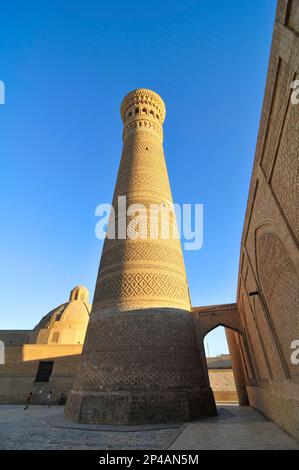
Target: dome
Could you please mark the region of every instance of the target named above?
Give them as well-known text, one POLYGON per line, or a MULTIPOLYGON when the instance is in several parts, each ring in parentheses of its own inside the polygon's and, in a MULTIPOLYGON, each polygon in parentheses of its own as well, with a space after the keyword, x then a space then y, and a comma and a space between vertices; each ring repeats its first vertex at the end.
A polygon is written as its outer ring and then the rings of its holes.
POLYGON ((89 319, 91 308, 91 304, 88 302, 89 298, 89 293, 87 288, 81 285, 74 287, 71 291, 69 301, 55 308, 42 318, 32 331, 32 332, 29 336, 27 343, 34 344, 83 344, 89 319))

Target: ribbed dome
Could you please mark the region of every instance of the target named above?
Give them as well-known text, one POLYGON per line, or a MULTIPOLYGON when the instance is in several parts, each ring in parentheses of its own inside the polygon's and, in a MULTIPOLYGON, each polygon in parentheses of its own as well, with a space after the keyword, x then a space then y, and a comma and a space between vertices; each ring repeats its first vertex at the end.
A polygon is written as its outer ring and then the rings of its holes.
POLYGON ((39 344, 83 344, 88 323, 91 306, 88 301, 89 293, 85 286, 77 286, 70 292, 70 300, 52 310, 40 320, 40 322, 36 325, 28 339, 28 343, 39 344))
POLYGON ((55 318, 62 314, 65 309, 69 303, 70 302, 67 302, 57 307, 44 316, 34 328, 34 330, 38 330, 42 328, 48 328, 55 322, 55 318))

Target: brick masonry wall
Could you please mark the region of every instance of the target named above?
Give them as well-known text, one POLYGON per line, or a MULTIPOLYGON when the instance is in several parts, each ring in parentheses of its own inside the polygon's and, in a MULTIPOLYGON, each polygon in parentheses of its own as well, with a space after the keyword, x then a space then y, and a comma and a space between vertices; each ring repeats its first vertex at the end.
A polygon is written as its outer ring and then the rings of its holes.
POLYGON ((264 100, 246 214, 242 238, 237 303, 243 327, 245 332, 243 337, 235 334, 239 347, 239 358, 243 364, 250 404, 261 411, 295 437, 299 438, 298 432, 299 426, 299 366, 291 362, 291 342, 299 339, 299 205, 299 105, 292 102, 292 82, 299 79, 299 0, 279 0, 278 3, 264 100), (259 294, 251 296, 248 294, 255 291, 259 294))
POLYGON ((6 346, 5 365, 0 365, 0 403, 24 403, 29 393, 33 391, 33 398, 32 403, 43 403, 49 391, 53 390, 53 403, 58 403, 60 398, 61 393, 67 394, 71 388, 77 372, 79 360, 82 350, 82 345, 65 345, 61 346, 43 345, 27 345, 23 346, 6 346), (36 382, 35 379, 40 361, 54 361, 53 369, 49 382, 36 382))
POLYGON ((251 406, 261 411, 265 415, 274 421, 296 439, 299 441, 299 429, 298 425, 299 419, 299 404, 298 400, 293 399, 286 395, 267 390, 256 387, 248 386, 247 389, 251 406))
POLYGON ((232 369, 209 369, 208 374, 209 372, 209 378, 211 387, 216 401, 230 401, 237 402, 238 400, 236 388, 232 369))

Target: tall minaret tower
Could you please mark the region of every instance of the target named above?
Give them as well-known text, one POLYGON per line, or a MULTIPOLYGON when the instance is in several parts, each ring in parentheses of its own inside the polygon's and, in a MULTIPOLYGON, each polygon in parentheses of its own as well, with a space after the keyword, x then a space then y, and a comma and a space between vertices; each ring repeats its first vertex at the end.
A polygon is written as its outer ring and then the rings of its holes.
POLYGON ((146 214, 141 215, 139 224, 133 223, 137 215, 127 216, 127 232, 125 239, 106 240, 104 246, 94 300, 94 306, 97 310, 110 307, 125 310, 154 307, 175 307, 190 310, 190 302, 183 258, 179 239, 174 237, 176 222, 172 212, 172 199, 163 150, 163 130, 162 125, 165 118, 165 106, 159 95, 152 91, 144 89, 139 89, 130 93, 124 98, 121 108, 121 114, 124 125, 123 136, 123 150, 113 200, 116 216, 116 237, 123 217, 117 213, 121 204, 120 196, 126 196, 126 205, 139 204, 146 208, 146 214), (155 220, 151 215, 150 205, 157 205, 161 207, 165 215, 169 213, 169 237, 162 239, 161 220, 160 216, 155 227, 155 220), (141 238, 133 238, 139 229, 141 238), (153 236, 156 228, 156 237, 153 236))
POLYGON ((160 96, 151 90, 138 89, 126 95, 121 106, 121 116, 124 124, 123 137, 123 150, 113 200, 116 222, 111 233, 111 221, 103 249, 90 319, 78 375, 66 406, 66 416, 81 422, 109 424, 131 424, 189 420, 215 413, 215 404, 209 384, 201 347, 197 343, 192 317, 188 286, 180 243, 177 234, 171 193, 163 150, 163 124, 165 117, 165 106, 160 96), (167 237, 163 231, 165 214, 169 214, 167 237), (153 216, 155 206, 160 208, 159 217, 153 216), (126 217, 124 208, 130 211, 126 217))

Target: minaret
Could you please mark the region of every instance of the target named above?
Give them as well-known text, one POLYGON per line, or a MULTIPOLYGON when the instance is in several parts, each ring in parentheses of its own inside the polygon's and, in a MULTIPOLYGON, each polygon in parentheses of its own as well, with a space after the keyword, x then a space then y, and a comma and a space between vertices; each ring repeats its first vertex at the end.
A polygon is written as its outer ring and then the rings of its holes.
POLYGON ((159 95, 149 90, 139 89, 127 95, 123 101, 121 108, 121 116, 124 124, 123 139, 124 145, 113 200, 113 206, 117 215, 116 232, 123 216, 118 216, 119 196, 126 196, 126 205, 139 204, 146 208, 147 213, 141 216, 137 229, 142 233, 143 229, 148 236, 147 240, 140 232, 142 238, 134 239, 128 237, 136 233, 133 216, 127 218, 127 239, 106 240, 104 246, 94 300, 94 309, 113 308, 124 310, 154 307, 175 307, 190 310, 190 303, 186 276, 180 241, 173 237, 175 220, 172 213, 172 198, 163 150, 163 130, 162 125, 165 118, 165 106, 159 95), (161 232, 161 220, 157 221, 157 238, 150 237, 150 227, 155 230, 153 218, 151 225, 150 204, 158 205, 170 214, 169 221, 169 237, 162 239, 161 232))
POLYGON ((191 309, 188 286, 180 242, 177 236, 175 215, 172 210, 172 199, 163 149, 163 124, 165 117, 165 106, 160 96, 151 90, 138 89, 126 95, 121 106, 121 116, 124 124, 123 137, 123 150, 112 204, 116 215, 116 224, 111 218, 103 249, 90 319, 80 365, 79 372, 65 410, 66 416, 80 422, 125 425, 173 421, 184 421, 215 413, 215 404, 208 381, 206 366, 202 351, 202 346, 197 344, 191 309), (163 214, 169 214, 169 229, 165 238, 163 214), (154 206, 161 209, 158 218, 154 216, 154 206), (125 216, 126 211, 120 211, 123 207, 132 211, 125 216), (140 215, 136 224, 136 214, 140 215), (110 236, 115 232, 115 239, 110 236))

